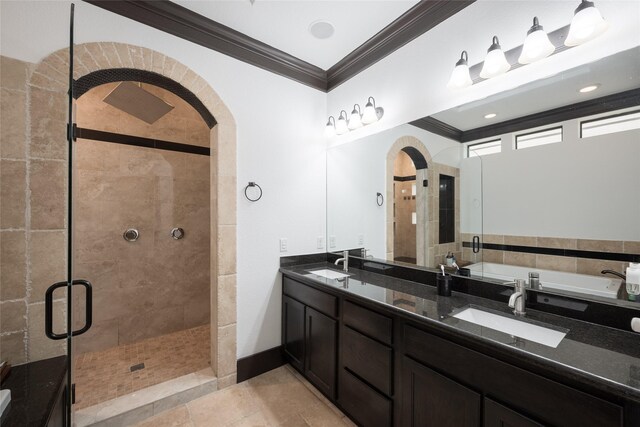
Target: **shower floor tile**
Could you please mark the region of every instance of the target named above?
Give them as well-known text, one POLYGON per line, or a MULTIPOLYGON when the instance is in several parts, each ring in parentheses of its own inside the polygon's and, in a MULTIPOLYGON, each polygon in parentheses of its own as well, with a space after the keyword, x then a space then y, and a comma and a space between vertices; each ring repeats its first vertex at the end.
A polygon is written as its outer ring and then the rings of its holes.
POLYGON ((84 408, 182 376, 207 368, 210 364, 210 327, 206 325, 198 327, 115 347, 97 352, 89 352, 75 356, 74 379, 76 386, 76 409, 84 408), (145 368, 139 368, 142 363, 145 368))

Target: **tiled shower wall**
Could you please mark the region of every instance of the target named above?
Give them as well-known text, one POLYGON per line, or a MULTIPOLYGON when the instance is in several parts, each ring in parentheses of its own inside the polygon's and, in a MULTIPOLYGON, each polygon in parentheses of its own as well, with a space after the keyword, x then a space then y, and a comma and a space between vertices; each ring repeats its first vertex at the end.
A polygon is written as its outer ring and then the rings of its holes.
MULTIPOLYGON (((412 223, 412 213, 416 212, 416 198, 412 194, 412 186, 416 184, 416 180, 410 181, 398 181, 394 180, 394 222, 395 226, 394 247, 394 257, 399 258, 417 258, 416 249, 416 225, 412 223)), ((410 157, 404 151, 400 151, 398 154, 394 163, 394 176, 404 177, 416 175, 416 170, 410 157)))
MULTIPOLYGON (((513 265, 591 275, 600 275, 603 269, 609 269, 623 273, 628 263, 620 261, 614 261, 591 258, 581 258, 566 256, 561 256, 482 249, 482 260, 486 262, 513 265)), ((483 243, 490 243, 507 245, 562 249, 573 249, 587 251, 632 254, 640 255, 640 241, 624 241, 577 239, 546 237, 499 235, 483 235, 482 239, 483 243)), ((471 248, 463 248, 463 259, 472 259, 471 248)), ((464 242, 470 242, 473 235, 464 233, 462 237, 464 242)))
MULTIPOLYGON (((94 290, 94 322, 90 331, 76 340, 78 352, 95 351, 210 323, 210 196, 208 156, 121 145, 101 141, 77 140, 75 161, 77 178, 74 194, 74 229, 75 277, 91 280, 94 290), (137 242, 126 242, 122 233, 128 228, 136 228, 141 234, 137 242), (174 226, 185 229, 185 238, 174 240, 169 233, 174 226)), ((79 127, 165 140, 190 145, 209 146, 210 130, 192 107, 171 93, 148 85, 142 87, 176 107, 151 126, 101 101, 117 84, 113 83, 95 88, 77 100, 77 121, 79 127)), ((77 328, 84 322, 83 292, 74 294, 74 309, 77 328)))
MULTIPOLYGON (((66 280, 66 181, 65 120, 67 103, 65 93, 48 91, 40 78, 30 78, 36 65, 0 56, 1 119, 0 128, 0 189, 1 193, 0 222, 0 360, 6 360, 14 365, 64 354, 66 342, 49 340, 44 334, 44 297, 46 288, 54 282, 66 280)), ((55 332, 64 332, 66 313, 65 294, 57 291, 54 296, 54 320, 55 332)))

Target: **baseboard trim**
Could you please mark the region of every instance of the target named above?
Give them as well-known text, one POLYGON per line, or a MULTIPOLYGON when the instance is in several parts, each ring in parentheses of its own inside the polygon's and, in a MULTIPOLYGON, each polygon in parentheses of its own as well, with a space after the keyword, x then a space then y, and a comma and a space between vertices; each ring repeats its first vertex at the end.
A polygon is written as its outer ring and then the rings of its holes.
POLYGON ((254 377, 286 364, 285 363, 281 345, 273 348, 242 358, 237 361, 237 381, 238 383, 254 377))

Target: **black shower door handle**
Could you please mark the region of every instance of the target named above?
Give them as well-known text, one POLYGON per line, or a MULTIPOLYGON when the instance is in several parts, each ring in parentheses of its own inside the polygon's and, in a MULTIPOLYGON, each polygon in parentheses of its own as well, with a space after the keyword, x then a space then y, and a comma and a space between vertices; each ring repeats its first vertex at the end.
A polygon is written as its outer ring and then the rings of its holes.
POLYGON ((472 245, 473 253, 478 253, 480 249, 480 241, 479 236, 475 235, 477 236, 473 236, 473 241, 472 245))
MULTIPOLYGON (((57 334, 53 332, 53 294, 56 289, 68 286, 66 281, 64 282, 58 282, 50 286, 45 293, 45 333, 47 337, 53 340, 59 340, 67 338, 68 334, 57 334)), ((71 283, 74 285, 81 285, 85 287, 86 291, 86 298, 85 307, 86 311, 85 320, 85 324, 81 329, 72 332, 72 336, 77 336, 82 334, 89 330, 92 324, 92 286, 90 282, 85 280, 75 280, 71 283)))

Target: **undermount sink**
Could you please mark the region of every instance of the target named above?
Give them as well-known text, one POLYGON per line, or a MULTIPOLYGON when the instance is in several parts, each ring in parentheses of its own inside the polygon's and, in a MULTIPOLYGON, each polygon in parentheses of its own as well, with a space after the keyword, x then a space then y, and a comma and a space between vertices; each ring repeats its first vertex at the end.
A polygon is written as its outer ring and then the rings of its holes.
POLYGON ((342 273, 334 270, 328 269, 322 269, 318 270, 313 270, 309 272, 313 274, 330 279, 342 279, 350 276, 349 275, 349 274, 342 273))
POLYGON ((566 335, 565 332, 555 330, 496 314, 474 308, 468 308, 452 316, 453 317, 485 327, 551 347, 556 348, 566 335))

